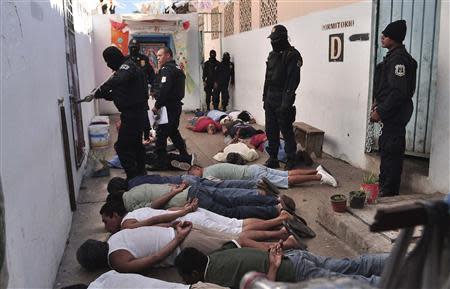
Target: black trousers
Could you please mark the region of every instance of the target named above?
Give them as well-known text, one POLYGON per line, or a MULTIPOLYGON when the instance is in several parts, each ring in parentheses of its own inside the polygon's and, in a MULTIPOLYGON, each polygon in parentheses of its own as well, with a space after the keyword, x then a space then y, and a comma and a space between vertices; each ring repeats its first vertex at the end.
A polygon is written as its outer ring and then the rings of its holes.
POLYGON ((381 195, 388 196, 398 195, 401 181, 401 177, 405 150, 405 135, 385 134, 384 132, 379 139, 379 151, 381 160, 380 167, 379 183, 381 195))
POLYGON ((291 107, 286 111, 278 111, 279 106, 274 106, 266 103, 264 104, 265 114, 265 119, 266 133, 268 141, 268 146, 267 150, 270 157, 276 159, 277 159, 280 142, 280 130, 282 134, 285 142, 285 151, 288 159, 295 159, 296 147, 296 143, 293 128, 293 122, 295 121, 296 111, 295 106, 291 107))
POLYGON ((214 88, 213 84, 209 84, 207 83, 204 88, 205 93, 206 97, 206 101, 207 109, 208 111, 210 108, 211 99, 213 102, 213 108, 217 110, 219 106, 219 95, 217 90, 215 89, 214 88))
POLYGON ((180 120, 180 117, 182 109, 181 105, 173 107, 167 107, 168 119, 168 123, 166 124, 158 125, 157 130, 157 134, 155 144, 155 152, 160 160, 165 160, 167 157, 167 152, 166 150, 167 146, 167 138, 170 137, 174 145, 178 150, 181 155, 188 155, 186 145, 178 129, 180 120))
POLYGON ((229 103, 229 96, 228 85, 221 85, 218 90, 216 96, 217 94, 217 103, 219 103, 219 95, 221 95, 222 105, 222 110, 225 111, 229 103))
POLYGON ((121 113, 121 125, 119 130, 117 142, 115 143, 114 147, 117 153, 122 166, 124 169, 128 179, 131 179, 139 175, 145 174, 145 150, 142 141, 145 126, 148 121, 147 111, 137 111, 139 112, 125 113, 121 113))

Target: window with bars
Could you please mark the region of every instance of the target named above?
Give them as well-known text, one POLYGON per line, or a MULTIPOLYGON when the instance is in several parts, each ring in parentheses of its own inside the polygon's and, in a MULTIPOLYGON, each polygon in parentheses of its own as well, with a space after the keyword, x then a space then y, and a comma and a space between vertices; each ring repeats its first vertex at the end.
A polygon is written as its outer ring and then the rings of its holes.
POLYGON ((240 0, 239 3, 239 14, 240 28, 240 32, 250 31, 252 27, 252 21, 251 4, 251 0, 240 0))
POLYGON ((260 27, 264 27, 273 25, 277 23, 277 1, 275 0, 260 0, 260 27))
POLYGON ((205 14, 199 14, 198 25, 198 29, 199 31, 203 31, 205 30, 204 27, 204 20, 205 14))
POLYGON ((219 7, 216 7, 211 10, 212 14, 211 15, 211 30, 213 31, 212 34, 212 39, 218 39, 220 35, 220 30, 219 26, 220 16, 219 11, 219 7))
MULTIPOLYGON (((65 0, 64 3, 66 50, 67 75, 68 77, 68 87, 71 100, 80 100, 80 94, 77 61, 75 35, 72 0, 65 0)), ((77 170, 81 165, 85 155, 84 151, 85 145, 85 141, 84 137, 81 104, 71 101, 72 131, 75 150, 75 158, 77 170)))
POLYGON ((224 37, 235 34, 234 33, 234 4, 232 1, 225 6, 224 13, 224 37))

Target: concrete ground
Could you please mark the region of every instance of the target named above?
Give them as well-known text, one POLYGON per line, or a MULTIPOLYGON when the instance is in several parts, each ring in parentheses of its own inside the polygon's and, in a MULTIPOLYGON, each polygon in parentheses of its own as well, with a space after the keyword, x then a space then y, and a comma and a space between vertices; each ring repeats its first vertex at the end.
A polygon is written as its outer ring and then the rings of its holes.
MULTIPOLYGON (((319 209, 322 206, 328 206, 330 195, 337 193, 345 193, 359 189, 364 172, 342 161, 324 155, 321 159, 315 159, 316 163, 324 165, 336 178, 339 183, 339 187, 335 188, 317 183, 306 184, 283 191, 297 202, 297 213, 304 217, 310 226, 317 234, 316 238, 309 240, 305 240, 311 252, 321 255, 339 257, 350 257, 355 256, 356 252, 328 231, 317 222, 319 209)), ((78 264, 75 254, 77 249, 85 240, 91 238, 105 241, 109 235, 104 231, 99 212, 106 198, 106 186, 109 179, 114 176, 124 176, 123 171, 112 169, 109 177, 94 178, 88 177, 84 178, 77 202, 78 210, 74 213, 71 230, 67 245, 54 286, 56 288, 79 283, 87 284, 96 278, 102 272, 87 272, 78 264)), ((211 157, 225 147, 223 136, 219 134, 213 135, 192 132, 185 129, 186 120, 190 115, 183 114, 180 129, 190 151, 195 153, 197 157, 197 163, 202 166, 207 166, 217 162, 211 157)), ((151 272, 150 276, 170 281, 180 281, 179 275, 173 269, 162 269, 151 272)), ((260 159, 255 163, 263 163, 268 156, 261 154, 260 159)), ((106 154, 108 158, 114 155, 114 151, 111 147, 106 154)), ((112 124, 112 140, 116 140, 115 128, 112 124)), ((170 172, 170 174, 177 174, 177 172, 170 172)), ((162 172, 163 175, 169 172, 162 172)))

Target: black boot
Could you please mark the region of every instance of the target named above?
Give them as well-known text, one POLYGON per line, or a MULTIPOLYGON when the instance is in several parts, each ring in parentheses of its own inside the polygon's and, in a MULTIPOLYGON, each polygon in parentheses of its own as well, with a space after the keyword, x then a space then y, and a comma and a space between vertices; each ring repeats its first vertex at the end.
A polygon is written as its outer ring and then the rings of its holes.
POLYGON ((264 165, 269 168, 275 169, 280 167, 278 159, 274 158, 271 158, 271 156, 265 163, 264 165))

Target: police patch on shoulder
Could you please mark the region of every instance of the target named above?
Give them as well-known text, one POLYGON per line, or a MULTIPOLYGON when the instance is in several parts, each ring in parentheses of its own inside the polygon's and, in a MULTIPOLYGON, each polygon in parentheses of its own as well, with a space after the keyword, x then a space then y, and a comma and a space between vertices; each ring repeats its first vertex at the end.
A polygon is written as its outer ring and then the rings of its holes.
POLYGON ((131 67, 130 66, 126 64, 122 64, 119 69, 127 70, 131 67))
POLYGON ((166 76, 163 76, 161 79, 161 83, 165 83, 166 81, 166 76))
POLYGON ((395 75, 402 77, 405 75, 405 66, 402 64, 398 64, 396 65, 395 66, 395 75))

